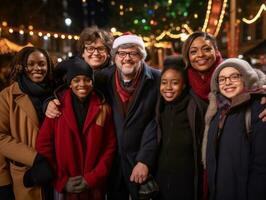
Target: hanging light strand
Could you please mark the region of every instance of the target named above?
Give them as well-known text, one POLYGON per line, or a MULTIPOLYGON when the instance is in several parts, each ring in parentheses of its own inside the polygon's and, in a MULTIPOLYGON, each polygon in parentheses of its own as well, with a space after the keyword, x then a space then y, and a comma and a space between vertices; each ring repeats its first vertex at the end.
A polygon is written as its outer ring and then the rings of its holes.
POLYGON ((251 24, 258 20, 258 19, 261 15, 263 11, 266 11, 266 5, 264 4, 263 3, 260 7, 259 11, 257 13, 254 18, 250 19, 250 20, 246 18, 242 18, 242 21, 248 24, 251 24))

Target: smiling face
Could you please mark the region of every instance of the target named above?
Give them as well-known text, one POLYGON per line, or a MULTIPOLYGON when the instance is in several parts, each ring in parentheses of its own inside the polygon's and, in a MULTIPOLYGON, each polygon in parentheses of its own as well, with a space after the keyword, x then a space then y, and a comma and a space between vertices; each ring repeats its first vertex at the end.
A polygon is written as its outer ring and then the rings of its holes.
POLYGON ((214 47, 211 41, 209 40, 204 39, 204 37, 197 37, 191 44, 188 55, 189 55, 189 61, 191 65, 193 68, 201 73, 203 73, 209 70, 212 66, 216 60, 216 52, 214 47))
POLYGON ((140 69, 141 65, 141 56, 136 45, 132 47, 126 48, 118 48, 118 50, 115 56, 115 63, 116 65, 121 71, 122 78, 125 80, 132 80, 135 76, 138 70, 140 69))
POLYGON ((184 85, 184 80, 181 73, 173 69, 169 69, 165 71, 161 78, 160 88, 160 92, 165 101, 170 102, 174 101, 182 92, 184 88, 185 84, 184 85))
POLYGON ((244 89, 244 82, 242 79, 240 72, 236 69, 232 67, 224 67, 220 72, 218 78, 218 83, 219 89, 221 94, 230 99, 231 99, 241 93, 244 89))
POLYGON ((89 95, 93 88, 93 84, 92 80, 88 77, 84 75, 77 75, 72 79, 70 83, 70 87, 75 95, 77 96, 80 101, 82 101, 89 95))
POLYGON ((29 55, 27 61, 27 65, 25 69, 26 74, 33 82, 38 83, 42 82, 45 78, 47 74, 48 70, 48 65, 47 60, 45 56, 42 52, 38 51, 35 51, 30 54, 29 55))
POLYGON ((85 47, 83 51, 82 56, 87 64, 89 64, 93 70, 95 70, 102 67, 106 62, 108 58, 108 51, 101 39, 97 39, 96 41, 91 43, 86 43, 85 41, 85 47))

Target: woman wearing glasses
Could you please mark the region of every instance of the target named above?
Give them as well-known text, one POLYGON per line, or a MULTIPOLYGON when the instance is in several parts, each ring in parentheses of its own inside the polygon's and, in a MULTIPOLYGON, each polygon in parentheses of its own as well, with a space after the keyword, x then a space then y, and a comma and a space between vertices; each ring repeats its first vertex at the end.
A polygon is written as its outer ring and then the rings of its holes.
MULTIPOLYGON (((0 195, 0 199, 33 200, 39 200, 43 198, 48 190, 41 189, 40 185, 50 180, 52 175, 48 164, 43 157, 39 155, 35 149, 35 145, 37 134, 44 117, 42 110, 42 104, 45 99, 52 94, 53 85, 51 84, 52 64, 50 59, 46 51, 42 49, 33 47, 26 47, 19 52, 16 56, 13 63, 11 64, 10 85, 0 92, 0 111, 1 115, 0 120, 0 195), (32 174, 25 172, 32 166, 32 174)), ((52 195, 46 198, 44 199, 52 199, 52 195)))
MULTIPOLYGON (((111 65, 110 53, 113 41, 113 37, 111 33, 93 26, 94 27, 88 27, 83 30, 80 35, 77 45, 78 56, 83 58, 88 65, 94 70, 95 76, 101 71, 101 69, 105 68, 111 65)), ((57 65, 55 71, 55 78, 57 82, 57 86, 62 84, 66 82, 63 78, 66 74, 67 72, 67 68, 63 65, 57 65)))
MULTIPOLYGON (((113 41, 113 37, 111 33, 93 26, 94 27, 87 27, 81 32, 79 40, 77 44, 78 56, 83 58, 88 65, 93 69, 95 77, 94 86, 97 90, 97 86, 101 84, 102 80, 101 75, 101 70, 107 67, 111 66, 112 62, 111 61, 111 57, 110 53, 113 41)), ((56 67, 54 76, 56 81, 56 85, 61 87, 56 90, 60 97, 62 94, 63 88, 66 89, 67 87, 65 79, 66 74, 68 69, 65 65, 59 63, 56 67), (59 94, 58 91, 62 91, 59 94)), ((60 106, 60 102, 58 99, 54 99, 49 102, 46 111, 46 116, 52 118, 57 117, 61 114, 58 108, 59 104, 60 106)))
POLYGON ((101 29, 99 29, 96 27, 90 27, 86 28, 81 32, 80 37, 78 43, 78 52, 80 56, 84 58, 85 62, 90 65, 90 66, 94 71, 94 72, 109 66, 110 64, 110 53, 113 41, 113 37, 111 33, 101 29))
POLYGON ((266 81, 264 74, 260 71, 256 71, 245 61, 240 59, 232 58, 223 62, 216 68, 211 79, 211 86, 210 103, 206 115, 206 125, 203 144, 203 156, 204 164, 207 169, 208 174, 209 200, 261 200, 266 199, 266 147, 265 143, 266 139, 266 124, 259 119, 258 115, 266 106, 260 104, 261 97, 256 89, 261 87, 266 81), (248 122, 246 122, 248 113, 250 114, 251 125, 250 123, 251 132, 249 132, 248 122))

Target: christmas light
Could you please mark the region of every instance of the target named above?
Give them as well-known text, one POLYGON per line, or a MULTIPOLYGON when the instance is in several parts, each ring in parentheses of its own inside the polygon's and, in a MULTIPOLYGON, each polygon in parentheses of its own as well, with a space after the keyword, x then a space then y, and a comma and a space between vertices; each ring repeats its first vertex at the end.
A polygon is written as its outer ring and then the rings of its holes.
POLYGON ((8 25, 6 21, 3 21, 2 24, 3 27, 6 27, 8 25))
POLYGON ((263 11, 266 11, 266 5, 264 4, 263 3, 260 7, 259 11, 257 13, 254 18, 249 20, 245 18, 242 19, 242 21, 248 24, 251 24, 255 22, 256 20, 257 22, 257 20, 261 15, 263 11))
MULTIPOLYGON (((33 27, 34 26, 30 25, 26 28, 10 27, 7 26, 8 22, 3 23, 2 21, 2 28, 0 25, 1 30, 7 29, 10 34, 12 34, 16 32, 20 34, 21 35, 29 34, 31 36, 35 35, 35 34, 42 38, 46 40, 46 37, 49 38, 50 37, 53 35, 53 37, 57 39, 58 38, 62 39, 61 34, 62 36, 62 33, 50 32, 37 30, 33 30, 33 27), (5 24, 6 26, 4 26, 5 24), (45 37, 43 36, 47 36, 45 37)), ((79 37, 75 35, 68 35, 67 37, 68 39, 73 39, 73 38, 78 41, 79 37)), ((63 40, 64 38, 65 40, 66 36, 63 36, 63 40)), ((22 25, 21 27, 23 27, 22 25)))
POLYGON ((227 0, 224 0, 223 5, 220 16, 217 27, 216 26, 216 30, 214 34, 216 37, 218 35, 221 25, 223 21, 224 16, 226 7, 227 5, 227 0))
POLYGON ((202 30, 202 31, 206 31, 207 26, 209 21, 209 16, 211 12, 212 2, 212 0, 209 0, 208 3, 206 14, 205 20, 204 23, 202 30))

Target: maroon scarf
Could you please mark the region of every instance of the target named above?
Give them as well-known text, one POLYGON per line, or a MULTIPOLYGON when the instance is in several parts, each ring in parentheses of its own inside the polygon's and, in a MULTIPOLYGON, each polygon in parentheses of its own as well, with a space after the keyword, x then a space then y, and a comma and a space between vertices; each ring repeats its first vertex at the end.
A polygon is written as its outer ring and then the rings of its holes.
POLYGON ((126 87, 123 86, 121 78, 120 73, 118 69, 116 69, 115 76, 115 82, 116 90, 120 98, 123 105, 123 109, 125 113, 127 110, 128 103, 131 101, 133 94, 135 91, 137 87, 139 82, 140 82, 140 79, 142 72, 143 67, 141 66, 132 82, 131 86, 126 88, 126 87))
POLYGON ((206 71, 204 78, 201 77, 197 70, 196 71, 193 67, 189 67, 188 70, 188 77, 189 83, 193 90, 196 94, 198 96, 202 99, 206 101, 208 101, 208 95, 210 91, 210 84, 212 75, 217 66, 222 62, 222 58, 220 53, 221 52, 217 51, 216 56, 216 60, 207 73, 206 71))

